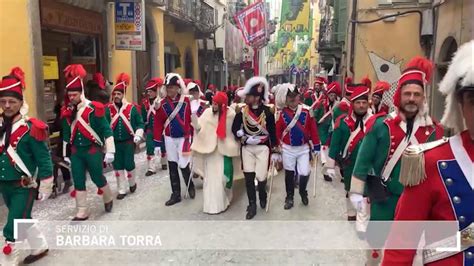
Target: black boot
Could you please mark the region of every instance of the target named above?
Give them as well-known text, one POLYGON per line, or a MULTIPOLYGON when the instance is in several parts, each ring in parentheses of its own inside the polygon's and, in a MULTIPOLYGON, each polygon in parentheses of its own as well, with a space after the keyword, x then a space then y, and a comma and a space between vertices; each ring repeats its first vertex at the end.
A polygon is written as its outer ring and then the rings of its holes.
POLYGON ((153 171, 148 170, 145 174, 145 176, 148 176, 146 177, 151 176, 155 174, 157 174, 153 171))
POLYGON ((105 203, 104 202, 104 207, 106 212, 110 213, 112 211, 113 205, 113 200, 109 201, 111 202, 105 203))
POLYGON ((267 193, 266 188, 267 180, 263 181, 258 183, 259 199, 261 208, 264 209, 266 208, 267 200, 267 193))
POLYGON ((31 264, 46 256, 48 253, 49 249, 47 249, 45 250, 39 254, 35 255, 29 255, 23 259, 23 264, 31 264))
POLYGON ((172 194, 170 198, 165 204, 166 206, 170 206, 175 204, 181 201, 181 195, 180 182, 177 162, 169 162, 169 168, 170 180, 172 192, 172 194))
POLYGON ((246 217, 247 220, 251 219, 256 215, 257 211, 257 209, 256 202, 251 202, 247 208, 247 212, 246 217))
POLYGON ((255 216, 257 211, 256 204, 256 193, 254 181, 255 179, 255 173, 244 173, 246 187, 248 199, 249 201, 249 205, 247 209, 246 219, 251 219, 255 216))
POLYGON ((309 179, 309 175, 307 176, 300 176, 300 182, 299 191, 302 201, 303 205, 307 206, 309 202, 308 198, 308 194, 307 190, 306 190, 309 179))
POLYGON ((194 184, 190 177, 190 172, 189 163, 185 168, 181 168, 181 172, 185 181, 185 183, 189 188, 188 187, 188 192, 191 199, 194 199, 195 197, 195 191, 194 184), (189 183, 189 186, 188 185, 189 183))
POLYGON ((175 204, 180 202, 181 200, 181 196, 177 194, 173 193, 172 193, 169 200, 165 203, 165 206, 171 206, 175 204))
POLYGON ((64 182, 64 186, 62 192, 64 194, 69 193, 69 190, 72 185, 73 185, 71 181, 72 180, 67 180, 65 181, 64 182))
POLYGON ((162 168, 161 166, 162 170, 167 170, 168 169, 168 165, 166 164, 162 164, 162 168))
POLYGON ((287 195, 285 199, 284 209, 287 210, 292 208, 294 203, 293 202, 294 193, 295 185, 295 173, 296 172, 292 171, 285 170, 285 186, 287 195))
POLYGON ((293 196, 289 197, 291 196, 287 196, 285 199, 284 209, 287 210, 291 209, 293 207, 294 203, 293 196))
POLYGON ((137 188, 137 184, 133 184, 135 185, 129 187, 131 193, 134 193, 135 192, 137 188))
POLYGON ((332 178, 328 175, 324 175, 324 180, 328 182, 332 182, 332 178))

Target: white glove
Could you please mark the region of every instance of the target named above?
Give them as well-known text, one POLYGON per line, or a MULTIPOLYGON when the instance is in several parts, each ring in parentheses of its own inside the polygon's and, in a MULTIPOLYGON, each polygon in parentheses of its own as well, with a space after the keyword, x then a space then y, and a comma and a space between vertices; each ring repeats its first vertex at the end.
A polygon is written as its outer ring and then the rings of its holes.
POLYGON ((141 142, 142 138, 140 137, 141 136, 135 135, 133 140, 135 144, 139 144, 137 143, 141 142))
POLYGON ((363 201, 364 199, 363 195, 355 193, 350 193, 349 196, 349 198, 354 207, 357 211, 360 211, 362 208, 363 201))
POLYGON ((64 157, 63 159, 67 164, 71 165, 71 162, 69 157, 64 157))
POLYGON ((244 129, 241 129, 236 132, 237 137, 243 137, 245 134, 243 130, 244 129))
POLYGON ((159 147, 155 147, 154 149, 154 153, 156 157, 159 157, 161 153, 161 148, 159 147))
POLYGON ((259 137, 253 136, 251 136, 247 138, 246 143, 246 144, 251 145, 257 145, 261 143, 261 141, 259 137))
POLYGON ((334 179, 335 177, 336 179, 336 173, 334 168, 329 168, 326 170, 326 174, 330 177, 334 179))
POLYGON ((43 201, 49 198, 52 193, 54 177, 50 177, 42 180, 41 179, 40 185, 38 191, 38 199, 41 201, 43 201))
POLYGON ((107 164, 109 164, 113 162, 114 160, 114 153, 108 152, 105 155, 104 162, 107 164))
POLYGON ((280 162, 282 161, 282 157, 281 155, 277 153, 273 153, 272 155, 271 153, 271 161, 277 163, 275 162, 280 162))

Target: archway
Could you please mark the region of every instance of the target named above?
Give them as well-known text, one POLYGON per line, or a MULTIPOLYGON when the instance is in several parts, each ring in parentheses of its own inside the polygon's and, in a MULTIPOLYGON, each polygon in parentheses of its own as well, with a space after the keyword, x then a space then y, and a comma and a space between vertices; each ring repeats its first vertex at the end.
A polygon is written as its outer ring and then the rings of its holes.
POLYGON ((440 49, 436 64, 436 69, 435 86, 433 86, 432 95, 431 100, 432 114, 436 119, 440 120, 443 114, 444 108, 444 101, 445 97, 438 91, 438 85, 439 83, 445 75, 448 67, 451 61, 454 54, 457 50, 458 46, 457 41, 453 37, 449 36, 444 41, 440 49))

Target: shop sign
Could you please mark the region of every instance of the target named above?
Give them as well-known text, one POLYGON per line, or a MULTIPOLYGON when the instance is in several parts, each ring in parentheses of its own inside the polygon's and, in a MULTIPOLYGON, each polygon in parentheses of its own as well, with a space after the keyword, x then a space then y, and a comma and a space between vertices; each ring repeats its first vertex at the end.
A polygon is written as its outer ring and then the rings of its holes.
POLYGON ((59 73, 58 60, 56 56, 43 56, 43 70, 44 80, 55 80, 59 79, 59 73))
POLYGON ((117 50, 133 50, 144 51, 146 50, 145 27, 145 5, 144 0, 134 1, 127 1, 117 0, 115 3, 115 45, 117 50))

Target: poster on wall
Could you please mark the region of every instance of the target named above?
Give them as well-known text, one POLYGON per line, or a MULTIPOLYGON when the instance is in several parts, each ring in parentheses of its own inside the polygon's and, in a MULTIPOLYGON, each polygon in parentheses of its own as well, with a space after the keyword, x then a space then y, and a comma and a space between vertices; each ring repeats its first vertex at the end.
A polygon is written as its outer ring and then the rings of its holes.
POLYGON ((96 64, 97 57, 96 54, 96 37, 88 35, 76 34, 71 34, 72 52, 72 59, 73 63, 86 65, 89 64, 96 64))
POLYGON ((115 45, 117 50, 131 50, 144 51, 146 50, 145 27, 145 5, 144 0, 132 1, 134 0, 115 0, 115 45))

